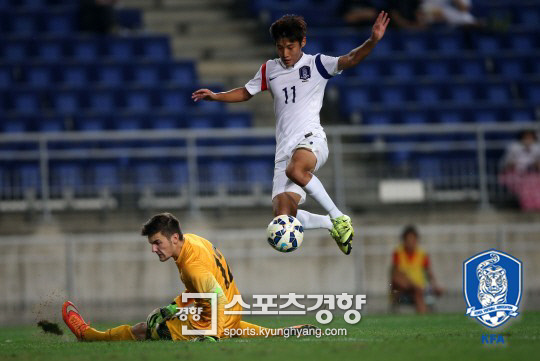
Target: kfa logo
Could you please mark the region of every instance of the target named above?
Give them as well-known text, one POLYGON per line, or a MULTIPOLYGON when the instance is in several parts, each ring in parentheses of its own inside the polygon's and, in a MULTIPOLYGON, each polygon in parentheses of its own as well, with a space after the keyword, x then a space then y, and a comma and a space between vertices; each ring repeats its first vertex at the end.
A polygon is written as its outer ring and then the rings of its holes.
POLYGON ((311 71, 309 66, 302 66, 299 70, 299 76, 301 80, 305 82, 306 81, 311 77, 311 71))
POLYGON ((468 308, 466 314, 476 319, 487 327, 494 328, 503 324, 511 317, 516 317, 522 293, 522 262, 508 254, 492 249, 476 255, 465 261, 463 265, 463 291, 468 308))

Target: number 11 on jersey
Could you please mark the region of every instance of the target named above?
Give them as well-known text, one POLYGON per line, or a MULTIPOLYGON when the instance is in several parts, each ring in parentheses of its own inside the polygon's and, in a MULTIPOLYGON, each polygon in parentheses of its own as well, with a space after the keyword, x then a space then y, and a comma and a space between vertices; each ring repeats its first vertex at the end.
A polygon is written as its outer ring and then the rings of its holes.
MULTIPOLYGON (((295 86, 293 86, 291 87, 292 93, 292 103, 295 103, 296 93, 295 86)), ((285 104, 288 104, 288 93, 287 88, 283 88, 282 90, 284 91, 285 95, 285 104)))

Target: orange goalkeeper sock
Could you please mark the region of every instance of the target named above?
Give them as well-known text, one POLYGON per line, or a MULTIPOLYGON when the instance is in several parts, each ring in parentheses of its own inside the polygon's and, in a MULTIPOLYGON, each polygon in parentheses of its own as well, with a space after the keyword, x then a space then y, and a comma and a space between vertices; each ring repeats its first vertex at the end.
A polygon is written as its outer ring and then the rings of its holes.
POLYGON ((84 333, 84 341, 121 341, 126 340, 133 341, 137 340, 131 331, 131 325, 122 325, 117 327, 109 329, 103 332, 97 330, 91 327, 87 328, 84 333))

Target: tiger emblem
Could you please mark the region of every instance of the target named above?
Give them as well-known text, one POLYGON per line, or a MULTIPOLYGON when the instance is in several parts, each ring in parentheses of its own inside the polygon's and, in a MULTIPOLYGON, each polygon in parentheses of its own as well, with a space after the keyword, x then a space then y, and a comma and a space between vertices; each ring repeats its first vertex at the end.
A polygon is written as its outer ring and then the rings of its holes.
POLYGON ((479 281, 478 290, 478 299, 482 306, 486 307, 497 304, 506 303, 508 287, 508 283, 506 274, 506 270, 502 267, 494 264, 500 261, 499 255, 492 253, 490 255, 491 258, 477 265, 476 273, 479 281))

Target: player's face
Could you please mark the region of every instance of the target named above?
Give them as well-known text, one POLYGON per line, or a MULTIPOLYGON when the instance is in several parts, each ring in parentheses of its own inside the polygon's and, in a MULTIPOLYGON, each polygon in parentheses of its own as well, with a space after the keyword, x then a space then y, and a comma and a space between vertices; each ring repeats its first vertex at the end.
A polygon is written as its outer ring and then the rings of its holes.
POLYGON ((286 67, 291 67, 295 65, 302 55, 302 49, 306 43, 306 39, 304 36, 302 42, 294 41, 284 38, 279 39, 276 43, 276 47, 278 55, 286 67))
POLYGON ((148 237, 150 243, 152 247, 152 252, 157 254, 161 262, 167 261, 171 257, 173 256, 175 249, 173 242, 173 237, 178 236, 175 234, 169 238, 168 238, 160 232, 157 233, 148 237))
POLYGON ((415 250, 417 246, 418 238, 416 234, 412 232, 410 232, 406 234, 404 242, 404 246, 405 250, 411 252, 415 250))

